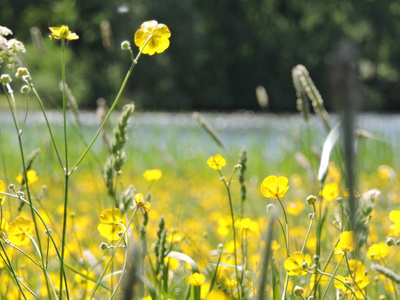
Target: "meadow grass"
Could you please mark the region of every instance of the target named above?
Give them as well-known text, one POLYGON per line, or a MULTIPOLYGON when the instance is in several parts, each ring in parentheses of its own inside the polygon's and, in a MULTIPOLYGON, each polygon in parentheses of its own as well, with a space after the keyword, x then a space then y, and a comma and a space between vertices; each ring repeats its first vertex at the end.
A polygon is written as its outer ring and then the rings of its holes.
MULTIPOLYGON (((354 169, 356 182, 349 190, 344 141, 330 139, 341 116, 331 117, 323 108, 323 100, 304 67, 295 67, 294 84, 303 109, 302 116, 242 113, 226 117, 218 114, 174 115, 136 113, 132 104, 108 120, 117 105, 131 72, 153 35, 144 36, 136 59, 129 45, 123 43, 123 49, 130 51, 132 64, 107 116, 96 122, 94 114, 80 114, 72 104, 71 114, 67 112, 67 87, 63 85, 63 104, 60 111, 50 113, 43 109, 40 115, 24 108, 11 91, 12 83, 6 75, 0 79, 9 110, 0 112, 0 164, 1 223, 0 230, 0 299, 12 299, 296 299, 398 299, 400 215, 396 148, 381 132, 366 131, 356 136, 354 169), (356 206, 349 205, 354 198, 356 206), (315 116, 310 116, 311 107, 315 116)), ((62 40, 62 49, 66 46, 64 39, 73 41, 75 37, 68 28, 51 28, 62 40)), ((30 89, 29 101, 41 101, 30 77, 23 79, 30 89)))

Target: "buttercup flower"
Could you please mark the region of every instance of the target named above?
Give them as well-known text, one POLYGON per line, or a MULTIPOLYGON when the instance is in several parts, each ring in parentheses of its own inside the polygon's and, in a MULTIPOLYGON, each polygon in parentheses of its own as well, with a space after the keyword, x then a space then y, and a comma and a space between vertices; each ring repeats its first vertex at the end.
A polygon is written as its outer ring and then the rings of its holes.
POLYGON ((288 178, 284 177, 277 177, 273 175, 265 178, 262 183, 260 187, 261 192, 264 197, 271 199, 279 198, 280 199, 282 198, 289 188, 288 183, 288 178))
POLYGON ((156 21, 152 20, 143 23, 140 28, 136 32, 134 38, 135 45, 141 50, 143 48, 142 53, 145 54, 152 55, 156 53, 161 53, 165 51, 169 47, 170 43, 169 39, 171 35, 169 28, 164 24, 160 24, 156 21), (145 47, 143 47, 147 40, 147 43, 145 47))
POLYGON ((69 29, 68 26, 63 25, 60 27, 49 27, 50 31, 51 31, 51 35, 49 36, 50 40, 54 39, 52 38, 59 39, 75 40, 79 39, 79 37, 76 33, 72 33, 69 29))
POLYGON ((341 282, 336 279, 334 284, 336 288, 341 290, 348 295, 352 292, 348 289, 353 289, 358 299, 364 299, 363 294, 360 289, 364 288, 369 284, 369 280, 367 276, 366 277, 366 272, 365 268, 360 261, 353 261, 350 265, 352 274, 345 277, 337 274, 337 278, 341 279, 344 282, 349 283, 348 287, 341 282))
POLYGON ((339 195, 339 186, 337 182, 330 182, 332 183, 327 183, 323 188, 321 194, 324 200, 329 201, 336 200, 339 195))
POLYGON ((207 161, 208 166, 211 168, 215 170, 221 170, 226 164, 226 159, 219 154, 215 154, 217 155, 210 157, 207 161))
POLYGON ((367 257, 370 259, 376 259, 378 260, 385 257, 389 254, 389 247, 384 243, 377 243, 379 244, 374 244, 370 246, 367 253, 367 257))
POLYGON ((121 214, 121 210, 114 208, 116 209, 108 209, 102 212, 99 218, 101 223, 98 226, 98 230, 102 236, 110 240, 117 240, 121 237, 121 233, 125 232, 125 225, 124 227, 125 222, 121 214))
POLYGON ((158 169, 153 169, 149 170, 146 170, 143 175, 143 177, 147 180, 151 182, 158 181, 162 176, 162 171, 158 169))
POLYGON ((142 209, 143 210, 147 212, 150 211, 151 207, 151 203, 149 201, 145 201, 144 195, 142 193, 138 193, 136 194, 135 195, 135 205, 142 209))
POLYGON ((195 272, 197 273, 194 273, 189 276, 188 283, 194 286, 199 286, 203 284, 204 284, 205 280, 205 276, 202 274, 195 272))
MULTIPOLYGON (((35 170, 28 170, 27 173, 27 177, 28 185, 29 185, 37 181, 38 179, 38 178, 37 174, 35 170)), ((25 183, 24 179, 22 174, 19 174, 16 179, 18 183, 23 184, 25 183)))
POLYGON ((254 232, 259 230, 259 227, 257 222, 255 221, 253 221, 249 218, 244 218, 240 220, 235 224, 241 229, 244 230, 249 230, 254 232))
POLYGON ((33 229, 31 225, 31 221, 27 218, 25 217, 19 216, 15 218, 15 220, 10 223, 8 230, 8 237, 11 243, 17 246, 28 244, 30 241, 30 236, 32 235, 33 229))
POLYGON ((287 270, 289 276, 301 276, 306 275, 309 268, 312 262, 311 257, 309 254, 304 255, 302 252, 297 251, 292 254, 289 258, 285 260, 284 264, 284 268, 287 270))
POLYGON ((355 249, 354 235, 353 231, 345 231, 341 233, 339 242, 335 248, 334 251, 335 254, 342 254, 356 250, 355 249))
POLYGON ((287 203, 286 208, 286 212, 291 215, 297 216, 298 215, 304 210, 305 206, 305 204, 301 201, 297 199, 293 201, 287 203))

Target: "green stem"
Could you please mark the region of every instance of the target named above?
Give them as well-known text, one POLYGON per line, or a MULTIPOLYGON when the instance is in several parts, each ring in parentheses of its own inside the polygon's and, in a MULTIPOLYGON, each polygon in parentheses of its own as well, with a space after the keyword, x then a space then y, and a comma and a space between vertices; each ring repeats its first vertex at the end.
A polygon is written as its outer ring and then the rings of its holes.
MULTIPOLYGON (((65 176, 64 185, 64 207, 63 220, 62 235, 61 248, 60 271, 60 284, 59 286, 60 300, 62 300, 63 296, 63 283, 64 265, 66 242, 66 234, 68 206, 69 175, 68 154, 68 148, 67 125, 67 115, 66 90, 65 81, 66 83, 65 67, 66 63, 65 58, 65 39, 61 39, 61 44, 62 78, 62 82, 63 92, 62 90, 63 98, 63 119, 64 141, 65 161, 64 172, 65 176)), ((66 293, 67 299, 69 299, 69 294, 67 284, 65 281, 66 293)))
POLYGON ((50 125, 43 103, 39 95, 31 82, 29 82, 29 84, 38 101, 39 104, 43 115, 45 119, 46 125, 49 131, 50 137, 55 151, 60 165, 62 169, 64 168, 63 163, 56 144, 50 125))
POLYGON ((127 73, 119 91, 109 111, 103 121, 100 127, 90 143, 81 156, 71 169, 71 174, 75 171, 80 163, 90 150, 94 143, 97 139, 105 125, 119 101, 120 98, 125 88, 129 78, 131 75, 134 68, 138 62, 144 48, 147 44, 149 40, 154 36, 150 35, 145 42, 135 59, 133 59, 130 68, 127 73))
POLYGON ((235 271, 236 275, 237 289, 239 300, 241 299, 240 279, 239 275, 238 266, 237 252, 236 237, 235 222, 235 218, 233 212, 233 207, 231 194, 230 189, 230 185, 226 181, 220 170, 218 168, 218 172, 219 172, 227 191, 230 209, 231 218, 233 230, 234 250, 235 271))
POLYGON ((111 256, 106 265, 102 273, 95 286, 89 299, 93 299, 94 296, 97 289, 101 284, 101 283, 110 264, 112 262, 116 252, 117 251, 119 246, 127 233, 128 230, 138 209, 136 207, 135 209, 131 216, 123 233, 120 238, 117 242, 114 249, 113 250, 111 256))
POLYGON ((306 236, 303 244, 301 252, 303 253, 311 230, 313 222, 315 218, 316 211, 315 208, 315 204, 313 204, 313 209, 314 211, 311 219, 310 222, 306 236))
MULTIPOLYGON (((38 240, 38 244, 40 255, 42 262, 42 268, 46 280, 46 284, 48 292, 50 295, 49 279, 44 268, 45 264, 42 251, 40 236, 37 222, 33 208, 32 199, 30 190, 27 178, 28 178, 27 174, 27 170, 22 140, 15 113, 11 103, 10 97, 3 83, 2 85, 3 89, 7 99, 12 116, 15 128, 17 133, 18 139, 19 148, 22 162, 23 170, 23 176, 25 179, 27 196, 28 200, 35 229, 35 233, 38 240)), ((8 88, 11 90, 11 87, 8 88)))
POLYGON ((325 299, 325 297, 333 280, 336 273, 343 260, 344 256, 342 256, 339 262, 334 270, 334 271, 331 277, 323 294, 321 298, 321 299, 325 299))

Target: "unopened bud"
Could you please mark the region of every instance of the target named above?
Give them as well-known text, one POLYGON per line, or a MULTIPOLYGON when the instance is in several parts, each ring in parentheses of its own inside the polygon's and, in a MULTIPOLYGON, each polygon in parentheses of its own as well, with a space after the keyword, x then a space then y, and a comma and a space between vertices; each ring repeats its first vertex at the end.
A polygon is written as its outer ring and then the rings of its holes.
POLYGON ((20 78, 24 75, 29 75, 29 73, 27 69, 25 68, 18 68, 16 73, 15 76, 19 78, 20 78))
POLYGON ((26 93, 30 92, 31 88, 27 85, 23 85, 20 90, 22 94, 28 94, 26 93))
POLYGON ((124 50, 130 50, 131 48, 129 41, 123 41, 121 44, 121 49, 124 50))
POLYGON ((296 296, 301 296, 303 295, 305 291, 304 288, 303 288, 299 286, 295 286, 294 290, 293 291, 296 296))
POLYGON ((4 84, 10 83, 12 80, 10 76, 11 75, 6 74, 2 74, 0 78, 1 82, 4 84))
POLYGON ((313 195, 311 195, 306 198, 306 202, 308 205, 312 205, 316 203, 317 199, 317 197, 313 195))
POLYGON ((391 237, 387 239, 385 243, 386 243, 386 245, 390 247, 390 246, 394 246, 395 244, 395 242, 393 238, 391 237))
POLYGON ((107 250, 108 249, 108 245, 106 243, 102 242, 100 245, 100 249, 103 251, 107 250))

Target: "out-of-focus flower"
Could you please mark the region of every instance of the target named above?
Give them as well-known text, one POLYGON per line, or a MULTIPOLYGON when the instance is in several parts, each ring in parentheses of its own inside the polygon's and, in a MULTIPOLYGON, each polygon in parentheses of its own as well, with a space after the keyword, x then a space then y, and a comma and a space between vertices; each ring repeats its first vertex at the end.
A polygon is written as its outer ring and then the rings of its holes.
POLYGON ((255 221, 253 221, 249 218, 245 218, 236 222, 237 227, 243 230, 249 230, 254 232, 259 230, 259 227, 257 222, 255 221))
MULTIPOLYGON (((29 185, 37 181, 39 177, 38 178, 37 174, 35 170, 28 170, 27 173, 27 179, 28 185, 29 185)), ((17 182, 21 184, 25 184, 25 181, 22 174, 19 174, 16 178, 17 182)))
POLYGON ((378 243, 370 246, 367 253, 367 257, 370 259, 376 259, 378 260, 387 256, 388 255, 390 250, 388 246, 384 243, 378 243))
POLYGON ((143 175, 144 178, 149 181, 152 182, 158 181, 162 176, 162 171, 158 169, 149 169, 151 170, 146 170, 143 175))
POLYGON ((394 210, 390 212, 389 217, 389 218, 394 224, 390 226, 389 234, 393 236, 400 236, 400 210, 394 210))
POLYGON ((149 201, 145 201, 144 195, 142 193, 138 193, 136 194, 135 195, 135 205, 142 209, 143 210, 147 212, 149 212, 151 208, 151 203, 149 201))
POLYGON ((165 51, 169 47, 170 43, 169 39, 171 35, 169 28, 164 24, 160 24, 156 21, 153 20, 144 22, 141 26, 135 33, 134 39, 135 45, 141 50, 143 47, 142 53, 145 54, 152 55, 156 53, 161 53, 165 51), (147 44, 145 46, 146 40, 147 44))
POLYGON ((291 201, 287 203, 286 208, 286 212, 291 215, 297 216, 298 215, 304 210, 305 206, 305 204, 301 201, 297 199, 295 201, 291 201))
POLYGON ((302 252, 297 251, 292 254, 289 258, 285 260, 284 264, 284 268, 286 269, 289 276, 302 276, 307 274, 308 272, 309 266, 310 266, 312 262, 311 257, 309 254, 304 255, 302 252))
POLYGON ((215 154, 217 155, 210 157, 207 161, 208 166, 211 168, 215 170, 221 170, 226 164, 226 159, 219 154, 215 154))
POLYGON ((380 165, 378 168, 378 177, 381 179, 385 181, 389 180, 396 181, 396 174, 392 167, 388 165, 380 165))
POLYGON ((10 223, 7 233, 8 233, 8 237, 11 243, 17 246, 28 244, 30 241, 30 236, 32 235, 33 229, 31 225, 31 221, 27 218, 25 217, 19 216, 15 218, 15 220, 10 223))
POLYGON ((288 178, 281 176, 283 177, 277 177, 273 175, 266 177, 263 181, 260 187, 261 192, 264 197, 271 199, 279 198, 279 199, 283 198, 283 197, 289 188, 288 183, 288 178))
POLYGON ((233 298, 225 294, 223 291, 219 290, 213 290, 206 296, 205 300, 228 300, 233 299, 233 298))
POLYGON ((108 209, 102 212, 99 218, 101 223, 98 226, 98 230, 102 236, 110 240, 118 240, 121 236, 121 235, 125 230, 125 221, 123 218, 119 209, 113 208, 115 209, 108 209))
POLYGON ((68 26, 63 25, 60 27, 49 27, 50 31, 51 31, 51 35, 49 36, 50 40, 54 38, 55 39, 60 39, 75 40, 79 39, 79 36, 75 33, 73 33, 70 31, 68 26))
POLYGON ((167 264, 169 269, 173 271, 178 269, 179 267, 179 261, 177 259, 168 257, 165 257, 164 260, 165 264, 167 264))
POLYGON ((322 196, 324 200, 329 201, 336 200, 339 195, 339 186, 337 182, 330 182, 332 183, 327 183, 323 188, 321 192, 321 196, 322 196))
POLYGON ((345 231, 341 233, 339 242, 338 243, 334 250, 334 253, 337 254, 342 254, 353 251, 355 250, 355 246, 354 235, 353 231, 345 231))
POLYGON ((194 286, 199 286, 203 284, 204 284, 205 280, 205 276, 204 275, 197 272, 195 272, 189 276, 188 283, 194 286))

